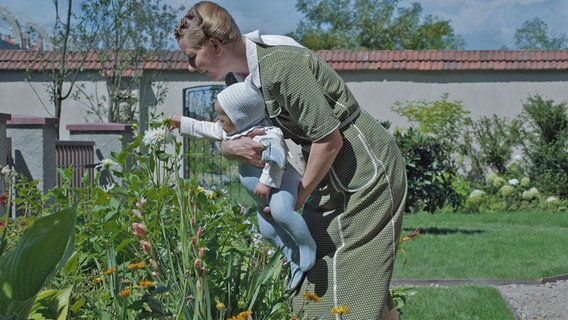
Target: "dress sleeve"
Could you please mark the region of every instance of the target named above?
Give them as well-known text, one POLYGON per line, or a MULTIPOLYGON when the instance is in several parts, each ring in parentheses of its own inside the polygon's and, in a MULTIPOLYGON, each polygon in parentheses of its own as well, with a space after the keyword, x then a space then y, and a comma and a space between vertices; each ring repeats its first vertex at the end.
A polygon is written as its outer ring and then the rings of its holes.
POLYGON ((275 63, 270 66, 270 72, 264 73, 263 86, 265 86, 273 99, 277 102, 280 108, 284 108, 288 113, 291 121, 295 122, 309 139, 313 141, 317 141, 326 136, 338 127, 340 122, 333 111, 322 87, 323 84, 319 83, 314 73, 317 72, 317 62, 311 62, 316 65, 310 65, 310 60, 304 61, 296 61, 293 63, 288 59, 284 59, 275 63))

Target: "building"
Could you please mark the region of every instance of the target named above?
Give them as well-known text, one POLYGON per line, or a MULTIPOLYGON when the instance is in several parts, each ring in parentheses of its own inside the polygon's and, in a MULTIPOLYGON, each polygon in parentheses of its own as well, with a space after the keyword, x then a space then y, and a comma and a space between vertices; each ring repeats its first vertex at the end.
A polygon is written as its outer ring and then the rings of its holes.
MULTIPOLYGON (((362 106, 378 119, 390 121, 394 127, 409 125, 404 119, 390 109, 396 102, 417 101, 436 101, 447 92, 449 101, 460 101, 473 117, 496 114, 500 116, 513 117, 520 113, 524 101, 531 95, 538 95, 559 102, 568 101, 568 50, 546 51, 501 51, 351 51, 333 50, 316 52, 322 57, 345 79, 362 106)), ((47 70, 59 67, 56 54, 50 51, 14 50, 0 50, 0 112, 8 114, 20 114, 44 117, 54 117, 53 108, 47 89, 50 74, 47 70)), ((152 104, 156 99, 158 82, 168 91, 163 103, 157 106, 155 112, 170 115, 183 113, 184 89, 215 84, 220 84, 203 75, 186 71, 186 58, 178 51, 169 51, 149 60, 135 72, 142 72, 145 78, 159 79, 153 85, 135 89, 131 94, 139 100, 142 105, 152 104)), ((81 66, 82 70, 77 76, 77 83, 87 95, 106 95, 104 79, 100 77, 101 67, 96 53, 91 52, 81 66)), ((60 137, 65 140, 69 136, 65 125, 96 121, 88 113, 89 103, 83 99, 68 98, 64 101, 60 125, 60 137)), ((68 60, 71 67, 79 67, 81 59, 80 52, 69 55, 68 60)))

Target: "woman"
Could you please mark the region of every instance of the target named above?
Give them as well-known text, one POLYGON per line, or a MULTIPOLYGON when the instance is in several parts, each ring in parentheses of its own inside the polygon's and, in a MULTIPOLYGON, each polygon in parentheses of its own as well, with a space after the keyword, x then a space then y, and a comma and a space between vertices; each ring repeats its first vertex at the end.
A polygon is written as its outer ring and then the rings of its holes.
MULTIPOLYGON (((181 20, 174 33, 181 50, 188 58, 188 71, 203 73, 216 80, 224 79, 229 83, 246 79, 260 88, 265 100, 266 110, 275 125, 281 128, 287 138, 302 146, 306 162, 304 173, 298 191, 296 208, 303 208, 303 216, 317 245, 316 262, 293 297, 293 305, 296 311, 302 306, 304 290, 316 293, 321 302, 310 305, 310 317, 334 318, 330 311, 332 307, 347 306, 352 310, 344 319, 398 319, 389 289, 401 226, 406 195, 406 177, 404 161, 391 135, 366 112, 362 110, 344 82, 330 66, 311 51, 302 47, 289 38, 277 36, 261 36, 257 33, 242 36, 230 13, 215 3, 204 1, 196 4, 181 20)), ((245 138, 221 144, 224 154, 258 166, 262 165, 260 158, 263 146, 245 138)), ((260 217, 270 223, 268 214, 266 218, 260 217)))

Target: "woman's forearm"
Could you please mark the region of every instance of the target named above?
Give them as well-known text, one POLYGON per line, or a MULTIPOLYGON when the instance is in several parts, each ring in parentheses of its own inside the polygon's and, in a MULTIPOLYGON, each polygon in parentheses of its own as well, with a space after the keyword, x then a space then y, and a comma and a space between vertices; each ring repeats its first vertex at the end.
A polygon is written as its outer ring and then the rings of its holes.
POLYGON ((226 140, 222 141, 220 146, 221 152, 224 157, 228 159, 234 159, 259 167, 263 167, 265 163, 261 160, 262 158, 262 151, 266 148, 262 143, 257 142, 250 138, 246 137, 243 137, 238 139, 232 140, 226 140))
POLYGON ((311 144, 310 152, 302 180, 298 190, 298 197, 296 205, 296 209, 299 209, 304 203, 315 188, 321 181, 329 171, 336 157, 343 145, 343 139, 338 129, 335 129, 332 133, 321 139, 311 144))

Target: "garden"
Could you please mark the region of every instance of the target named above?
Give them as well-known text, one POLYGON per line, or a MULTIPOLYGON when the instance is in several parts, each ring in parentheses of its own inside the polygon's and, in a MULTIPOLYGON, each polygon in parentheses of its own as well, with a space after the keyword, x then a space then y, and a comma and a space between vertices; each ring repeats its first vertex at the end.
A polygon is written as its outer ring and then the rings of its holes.
MULTIPOLYGON (((320 301, 315 294, 306 291, 304 308, 291 311, 284 285, 288 266, 279 253, 262 240, 255 227, 255 209, 224 188, 199 185, 196 175, 189 179, 180 175, 182 164, 188 155, 179 140, 168 128, 168 118, 157 114, 149 128, 125 149, 102 161, 93 184, 85 175, 82 188, 71 187, 72 168, 58 169, 64 183, 44 194, 38 190, 36 181, 28 181, 8 166, 2 168, 2 181, 7 187, 0 200, 6 216, 0 219, 0 318, 5 319, 221 319, 308 319, 337 316, 349 320, 349 306, 338 306, 325 315, 310 314, 310 305, 320 301), (11 209, 20 213, 16 219, 9 219, 11 209)), ((568 117, 565 103, 558 104, 539 96, 531 96, 524 102, 523 111, 516 119, 483 116, 473 121, 459 101, 450 101, 445 94, 439 100, 398 103, 392 109, 408 119, 413 127, 406 129, 394 128, 393 134, 406 159, 409 185, 408 203, 394 279, 539 278, 567 273, 563 245, 568 239, 568 117)), ((495 288, 480 286, 461 286, 444 289, 431 288, 393 287, 392 291, 402 319, 515 319, 495 288)))

